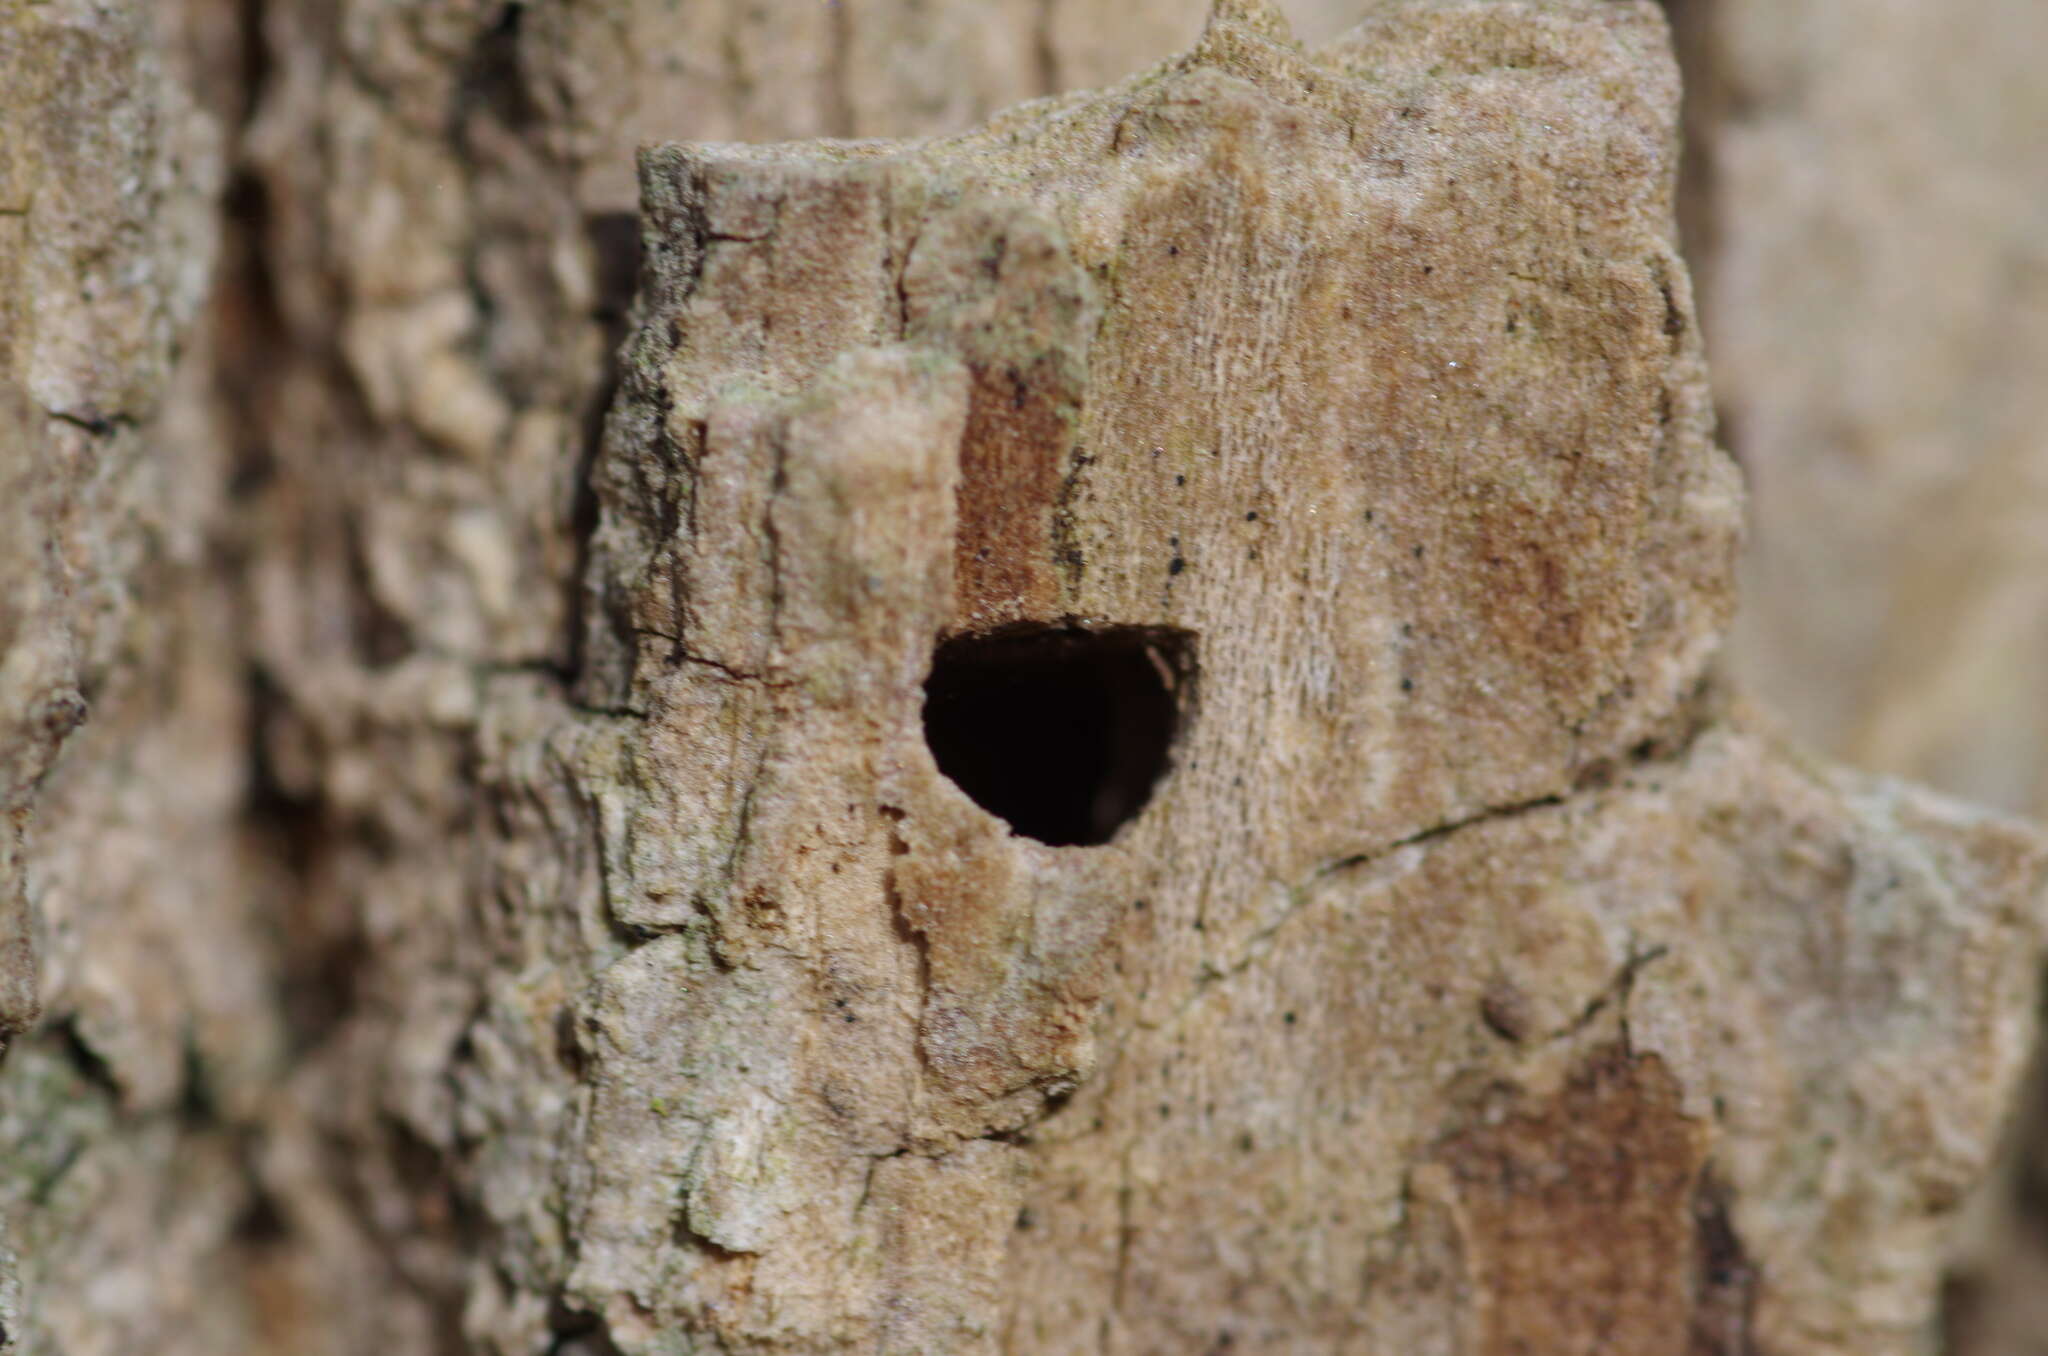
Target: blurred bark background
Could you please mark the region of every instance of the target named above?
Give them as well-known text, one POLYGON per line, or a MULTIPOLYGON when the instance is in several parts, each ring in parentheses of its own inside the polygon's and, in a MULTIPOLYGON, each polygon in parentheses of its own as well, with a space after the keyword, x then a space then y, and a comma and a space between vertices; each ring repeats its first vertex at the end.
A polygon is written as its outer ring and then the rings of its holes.
MULTIPOLYGON (((4 1337, 32 1351, 431 1350, 475 1333, 551 1330, 565 1353, 581 1339, 570 1316, 493 1313, 494 1281, 465 1270, 480 1229, 440 1188, 451 1061, 481 1000, 461 983, 478 947, 587 955, 606 943, 577 931, 514 937, 470 916, 469 881, 576 898, 596 890, 595 845, 526 862, 515 848, 590 809, 547 799, 544 762, 585 756, 542 737, 547 688, 578 668, 580 553, 595 511, 585 486, 634 279, 637 143, 950 133, 1029 96, 1105 84, 1194 41, 1205 0, 762 0, 754 4, 650 0, 0 0, 0 881, 0 1029, 18 1029, 0 1073, 4 1337)), ((1667 0, 1688 87, 1680 230, 1696 280, 1723 441, 1750 475, 1752 536, 1732 667, 1801 739, 1848 760, 2022 813, 2048 813, 2048 288, 2048 87, 2037 71, 2048 11, 2032 0, 1667 0)), ((1955 1350, 2004 1356, 2047 1349, 2041 1203, 2028 1121, 1953 1292, 1955 1350)), ((1365 0, 1293 0, 1284 6, 1307 41, 1348 28, 1365 0)), ((511 1087, 535 1051, 463 1051, 511 1087)), ((544 1126, 559 1107, 506 1104, 490 1114, 544 1126)), ((546 1010, 560 995, 511 991, 481 1001, 546 1010)))
MULTIPOLYGON (((2048 91, 2033 53, 2048 36, 2048 8, 2003 0, 1889 0, 1851 7, 1815 0, 1671 0, 1667 7, 1688 89, 1680 232, 1698 293, 1723 445, 1742 463, 1749 486, 1749 537, 1731 662, 1736 675, 1802 740, 1852 763, 2025 815, 2048 815, 2048 388, 2048 91)), ((2048 1352, 2048 1219, 2039 1185, 2047 1087, 2038 1076, 2015 1141, 2011 1212, 1984 1226, 1982 1262, 1956 1290, 1959 1352, 2048 1352)))

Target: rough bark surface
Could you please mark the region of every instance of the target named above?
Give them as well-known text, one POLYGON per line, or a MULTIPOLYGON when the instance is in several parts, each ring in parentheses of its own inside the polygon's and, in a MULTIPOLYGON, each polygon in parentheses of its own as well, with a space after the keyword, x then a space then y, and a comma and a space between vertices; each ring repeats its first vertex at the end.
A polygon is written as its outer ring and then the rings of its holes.
MULTIPOLYGON (((1708 674, 1730 607, 1737 488, 1711 442, 1689 283, 1670 242, 1676 84, 1654 7, 1583 0, 1403 0, 1308 55, 1265 7, 1222 5, 1192 53, 1100 94, 1023 105, 946 141, 653 148, 630 179, 633 140, 937 133, 1196 36, 1190 4, 816 6, 312 4, 263 6, 222 298, 171 401, 162 376, 199 303, 207 247, 134 183, 204 207, 221 171, 163 170, 244 108, 196 109, 157 66, 141 7, 23 6, 0 58, 56 79, 42 41, 92 41, 135 144, 66 228, 6 234, 7 304, 43 308, 10 349, 25 432, 4 445, 37 539, 86 486, 164 515, 127 557, 92 515, 68 553, 0 544, 0 582, 53 579, 6 652, 7 804, 43 954, 38 984, 15 943, 11 1023, 46 1013, 0 1073, 5 1215, 26 1294, 0 1290, 8 1341, 39 1351, 1928 1351, 1947 1227, 1987 1158, 2028 1036, 2044 855, 2028 833, 1920 793, 1811 766, 1729 715, 1708 674), (1014 834, 941 772, 923 727, 924 683, 945 637, 992 632, 1058 649, 1121 636, 1179 716, 1166 776, 1079 818, 1146 803, 1106 844, 1054 847, 1014 834), (82 259, 172 280, 113 345, 105 305, 64 310, 82 259), (123 396, 76 408, 33 374, 82 351, 123 396), (46 695, 92 686, 109 690, 64 753, 46 695), (165 601, 93 611, 75 564, 165 601), (641 294, 612 394, 605 371, 637 264, 641 294), (66 430, 109 441, 102 462, 59 453, 66 430), (149 437, 179 496, 148 489, 149 437), (22 272, 49 241, 83 254, 22 272)), ((52 141, 101 115, 85 109, 6 143, 41 213, 52 141)), ((196 4, 171 50, 236 56, 219 16, 196 4)))
POLYGON ((439 3, 18 0, 0 5, 0 853, 0 1034, 14 1036, 0 1085, 0 1205, 14 1262, 0 1261, 0 1330, 35 1351, 425 1350, 457 1331, 462 1266, 445 1244, 449 1201, 382 1106, 384 995, 359 962, 420 935, 394 925, 423 888, 460 915, 435 830, 459 837, 476 809, 460 695, 493 671, 557 672, 565 662, 591 423, 634 266, 632 150, 647 137, 935 132, 1072 81, 1116 78, 1199 31, 1201 0, 1149 0, 1100 15, 1079 4, 905 4, 439 3), (501 578, 507 556, 534 561, 515 596, 470 587, 469 566, 501 578), (385 672, 417 650, 442 660, 427 679, 385 672))
POLYGON ((269 969, 230 827, 242 796, 241 680, 227 599, 194 586, 217 570, 224 443, 204 412, 207 364, 184 359, 208 298, 219 241, 218 199, 226 173, 222 102, 193 96, 192 69, 216 36, 197 10, 62 2, 0 4, 0 1039, 10 1046, 0 1080, 0 1339, 26 1351, 143 1350, 152 1332, 189 1332, 199 1349, 237 1345, 205 1293, 237 1283, 220 1261, 250 1194, 230 1136, 185 1133, 210 1117, 196 1073, 242 1116, 276 1048, 269 969))
POLYGON ((1889 791, 1834 784, 1707 712, 1697 692, 1725 615, 1736 504, 1731 473, 1707 441, 1688 289, 1669 247, 1673 87, 1652 12, 1608 5, 1393 5, 1314 58, 1289 47, 1264 10, 1221 14, 1191 57, 1101 96, 1017 110, 978 135, 928 145, 654 151, 643 159, 647 267, 639 326, 603 460, 583 701, 624 712, 634 794, 603 874, 614 915, 654 934, 611 966, 585 1009, 591 1221, 569 1288, 631 1350, 692 1330, 730 1346, 1168 1350, 1232 1344, 1305 1350, 1918 1350, 1932 1342, 1941 1228, 1988 1155, 2025 1042, 2039 858, 2024 837, 1889 791), (1182 633, 1195 653, 1173 769, 1143 814, 1104 848, 1045 848, 974 806, 932 763, 918 713, 935 637, 1033 623, 1182 633))

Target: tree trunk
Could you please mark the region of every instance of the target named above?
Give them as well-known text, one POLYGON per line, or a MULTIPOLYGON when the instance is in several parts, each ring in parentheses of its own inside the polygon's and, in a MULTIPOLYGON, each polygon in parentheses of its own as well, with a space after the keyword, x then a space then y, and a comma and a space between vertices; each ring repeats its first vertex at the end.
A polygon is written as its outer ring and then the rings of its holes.
POLYGON ((2035 54, 2048 42, 2048 7, 1972 0, 1953 6, 1897 5, 1880 17, 1812 1, 1692 0, 1704 13, 1701 59, 1732 108, 1700 141, 1714 169, 1702 213, 1720 224, 1704 305, 1729 442, 1755 479, 1755 517, 1736 670, 1821 749, 2015 811, 2048 815, 2048 716, 2039 696, 2048 661, 2048 572, 2041 568, 2048 495, 2048 253, 2048 156, 2041 152, 2048 94, 2035 54), (1806 32, 1799 45, 1762 60, 1788 27, 1806 32), (1743 229, 1754 213, 1773 229, 1743 229))
POLYGON ((1759 730, 1715 680, 1740 510, 1733 468, 1713 445, 1689 279, 1672 246, 1677 83, 1656 9, 1606 0, 1390 0, 1348 35, 1305 53, 1263 4, 1137 4, 1105 16, 1071 3, 401 6, 285 0, 237 14, 196 3, 164 11, 62 4, 6 8, 0 100, 40 111, 0 129, 0 292, 10 308, 5 586, 6 993, 0 1184, 12 1258, 0 1319, 19 1350, 1915 1352, 1934 1349, 1945 1234, 1990 1155, 2028 1038, 2046 856, 2033 835, 1912 790, 1819 768, 1759 730), (1193 52, 1097 94, 1002 106, 1122 72, 1178 41, 1193 52), (942 140, 749 147, 702 142, 951 132, 942 140), (217 218, 226 241, 211 312, 198 319, 217 218), (239 127, 220 217, 218 126, 239 127))

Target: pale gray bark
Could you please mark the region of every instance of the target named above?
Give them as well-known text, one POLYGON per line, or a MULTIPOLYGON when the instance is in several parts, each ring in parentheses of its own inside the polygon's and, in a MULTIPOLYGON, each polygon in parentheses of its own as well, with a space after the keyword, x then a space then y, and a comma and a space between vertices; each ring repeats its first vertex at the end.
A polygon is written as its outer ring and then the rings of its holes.
POLYGON ((1706 181, 1698 218, 1713 242, 1703 304, 1727 440, 1752 479, 1754 531, 1735 655, 1740 676, 1815 745, 1845 759, 2021 813, 2048 814, 2048 568, 2048 275, 2048 86, 2036 55, 2048 41, 2048 7, 1977 0, 1955 5, 1896 3, 1853 9, 1818 0, 1690 0, 1701 87, 1710 103, 1696 152, 1706 181))

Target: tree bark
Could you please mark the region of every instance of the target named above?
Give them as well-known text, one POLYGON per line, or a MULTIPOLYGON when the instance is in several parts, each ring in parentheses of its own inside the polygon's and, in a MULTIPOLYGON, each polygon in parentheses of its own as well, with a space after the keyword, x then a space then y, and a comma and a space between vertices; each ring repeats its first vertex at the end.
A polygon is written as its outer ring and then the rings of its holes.
POLYGON ((7 132, 0 261, 11 326, 6 668, 9 950, 0 1188, 12 1258, 0 1318, 19 1350, 1912 1352, 1934 1349, 1945 1233, 1990 1154, 2028 1038, 2046 854, 2030 833, 1909 789, 1819 768, 1760 730, 1715 679, 1740 508, 1733 468, 1713 446, 1690 284, 1672 243, 1677 83, 1655 8, 1600 0, 1399 0, 1310 52, 1266 6, 1076 5, 384 5, 290 0, 260 7, 260 36, 207 7, 7 9, 6 76, 50 116, 7 132), (237 127, 220 281, 202 318, 223 127, 237 127), (1098 94, 1003 106, 1132 68, 1173 40, 1193 51, 1098 94), (946 133, 937 140, 748 147, 705 142, 946 133), (203 69, 238 69, 247 87, 187 100, 203 69))
POLYGON ((2048 722, 2037 696, 2048 661, 2048 576, 2039 563, 2048 511, 2048 390, 2036 376, 2048 362, 2048 159, 2040 151, 2048 91, 2030 54, 2048 42, 2048 9, 1978 0, 1945 8, 1907 3, 1857 22, 1829 4, 1690 0, 1698 12, 1697 66, 1726 113, 1706 121, 1697 147, 1711 179, 1697 215, 1721 241, 1701 291, 1728 441, 1757 488, 1744 610, 1733 651, 1737 673, 1821 750, 2019 813, 2048 815, 2048 722))

